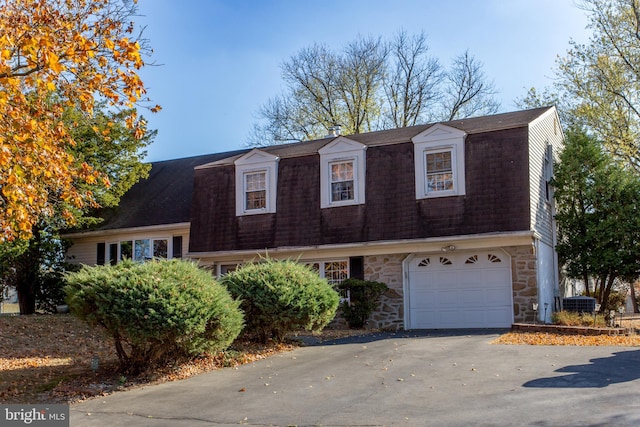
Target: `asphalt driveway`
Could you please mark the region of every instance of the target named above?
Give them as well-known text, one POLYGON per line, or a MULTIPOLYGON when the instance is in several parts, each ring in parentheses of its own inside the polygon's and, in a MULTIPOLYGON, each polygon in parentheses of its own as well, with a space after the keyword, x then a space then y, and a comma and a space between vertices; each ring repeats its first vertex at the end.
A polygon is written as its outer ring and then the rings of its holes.
POLYGON ((262 426, 561 426, 640 426, 640 348, 610 347, 513 346, 489 344, 498 336, 498 332, 449 334, 424 332, 375 335, 302 348, 234 369, 224 369, 185 380, 137 389, 77 404, 71 406, 71 426, 224 426, 239 425, 262 426))

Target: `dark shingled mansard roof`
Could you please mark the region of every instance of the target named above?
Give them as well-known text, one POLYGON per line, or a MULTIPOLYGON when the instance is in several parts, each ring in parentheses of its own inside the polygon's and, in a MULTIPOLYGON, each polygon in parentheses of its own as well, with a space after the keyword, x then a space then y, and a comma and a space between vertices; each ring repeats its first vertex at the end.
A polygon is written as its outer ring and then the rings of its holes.
MULTIPOLYGON (((99 214, 105 221, 92 228, 93 231, 118 229, 189 222, 191 218, 190 212, 193 189, 194 167, 213 167, 233 164, 235 160, 247 153, 250 149, 233 151, 158 162, 153 162, 148 178, 137 183, 123 196, 117 208, 105 210, 99 214)), ((468 134, 480 133, 526 126, 551 107, 533 109, 440 123, 464 131, 468 134)), ((402 128, 343 136, 369 146, 409 142, 412 138, 435 124, 428 124, 402 128)), ((288 144, 263 147, 258 149, 279 157, 292 157, 308 155, 315 153, 326 144, 332 141, 334 136, 322 139, 288 144)))
MULTIPOLYGON (((474 134, 508 129, 526 126, 552 107, 543 107, 528 110, 477 117, 438 123, 461 130, 469 134, 474 134)), ((410 142, 412 138, 437 123, 432 123, 401 128, 349 135, 340 135, 368 146, 385 145, 406 142, 410 142)), ((328 137, 323 139, 278 145, 259 147, 260 150, 282 158, 293 157, 314 154, 321 148, 335 139, 335 137, 328 137)), ((231 164, 245 153, 240 151, 237 155, 221 159, 202 166, 203 168, 227 165, 231 164)))
POLYGON ((223 153, 211 154, 151 163, 151 168, 148 178, 140 180, 123 196, 118 207, 111 209, 106 209, 98 214, 105 220, 91 229, 94 231, 117 229, 188 222, 191 220, 190 210, 194 179, 194 167, 249 151, 245 149, 223 153))

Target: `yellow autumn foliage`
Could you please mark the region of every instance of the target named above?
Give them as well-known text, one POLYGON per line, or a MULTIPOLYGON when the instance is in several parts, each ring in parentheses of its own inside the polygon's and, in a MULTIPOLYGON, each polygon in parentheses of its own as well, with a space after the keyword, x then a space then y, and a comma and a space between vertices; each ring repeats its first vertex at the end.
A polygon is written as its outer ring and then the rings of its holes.
MULTIPOLYGON (((73 108, 91 116, 96 101, 105 99, 112 108, 131 108, 146 94, 145 87, 137 72, 144 64, 139 43, 133 35, 134 28, 130 21, 135 12, 135 3, 125 0, 3 0, 0 6, 0 241, 30 237, 32 228, 41 217, 61 213, 61 217, 73 220, 72 209, 90 206, 96 202, 90 192, 80 190, 81 184, 102 181, 103 177, 90 167, 77 161, 68 151, 75 145, 71 132, 62 120, 64 109, 73 108)), ((126 124, 141 138, 145 133, 144 122, 138 120, 134 112, 126 124)))

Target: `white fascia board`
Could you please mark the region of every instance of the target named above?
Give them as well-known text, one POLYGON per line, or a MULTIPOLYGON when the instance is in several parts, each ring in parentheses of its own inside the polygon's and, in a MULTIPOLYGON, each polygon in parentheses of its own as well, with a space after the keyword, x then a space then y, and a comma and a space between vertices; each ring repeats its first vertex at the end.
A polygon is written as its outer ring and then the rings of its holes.
POLYGON ((190 227, 190 222, 184 222, 182 223, 177 223, 148 226, 114 229, 79 232, 64 234, 60 236, 69 239, 94 237, 116 235, 114 234, 137 233, 145 233, 168 230, 177 230, 179 229, 189 231, 190 227))
POLYGON ((256 259, 260 256, 267 256, 275 258, 289 258, 296 259, 300 257, 307 258, 345 257, 356 255, 377 255, 420 252, 441 252, 441 247, 452 245, 456 247, 455 251, 482 249, 511 246, 520 246, 533 244, 539 237, 532 231, 523 231, 521 232, 511 232, 429 238, 389 241, 366 242, 332 245, 285 247, 257 250, 222 251, 204 252, 189 252, 185 256, 189 258, 200 259, 215 262, 235 261, 256 259))

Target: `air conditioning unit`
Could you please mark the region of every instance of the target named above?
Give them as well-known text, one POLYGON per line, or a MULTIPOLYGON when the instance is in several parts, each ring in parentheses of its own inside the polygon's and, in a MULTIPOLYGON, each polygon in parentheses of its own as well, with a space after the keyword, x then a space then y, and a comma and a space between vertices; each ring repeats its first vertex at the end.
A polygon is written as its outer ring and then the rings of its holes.
POLYGON ((594 313, 596 306, 596 299, 591 297, 581 296, 576 296, 572 297, 563 298, 563 309, 566 311, 577 312, 594 313))

